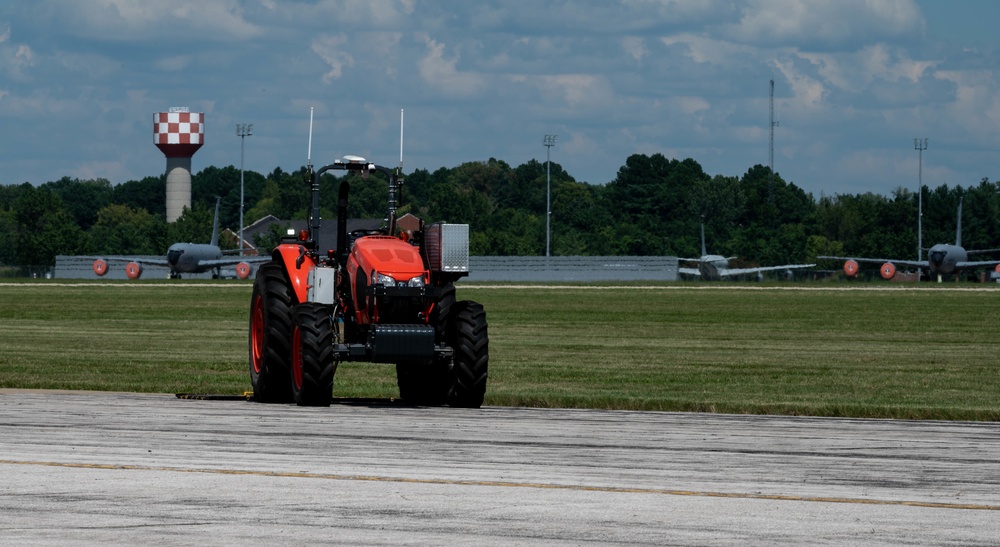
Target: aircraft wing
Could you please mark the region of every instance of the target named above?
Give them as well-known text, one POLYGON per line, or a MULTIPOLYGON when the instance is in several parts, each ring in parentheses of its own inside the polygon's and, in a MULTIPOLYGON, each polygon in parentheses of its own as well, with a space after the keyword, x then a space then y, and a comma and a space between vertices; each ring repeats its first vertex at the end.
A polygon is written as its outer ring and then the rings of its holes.
POLYGON ((957 262, 956 265, 957 268, 965 268, 988 267, 995 266, 1000 264, 1000 260, 992 260, 988 261, 969 261, 957 262))
POLYGON ((720 270, 718 274, 722 277, 760 273, 768 271, 774 271, 811 268, 817 266, 814 264, 793 264, 787 265, 765 267, 743 268, 735 268, 720 270))
POLYGON ((930 264, 925 260, 905 260, 897 259, 875 258, 845 257, 831 256, 817 256, 816 259, 827 260, 836 260, 841 261, 852 260, 856 262, 863 263, 881 264, 889 262, 895 265, 902 265, 911 267, 928 268, 930 264))
POLYGON ((153 258, 137 256, 79 256, 75 258, 94 260, 100 260, 120 262, 138 262, 144 264, 158 265, 166 267, 169 266, 167 260, 162 258, 153 258))
POLYGON ((199 267, 213 268, 218 267, 234 265, 242 263, 246 263, 251 264, 271 261, 271 256, 243 257, 235 256, 235 257, 211 260, 202 260, 198 262, 199 267))
MULTIPOLYGON (((681 274, 697 276, 701 275, 698 269, 692 268, 681 267, 677 270, 681 274)), ((684 259, 678 259, 681 260, 686 260, 684 259)))

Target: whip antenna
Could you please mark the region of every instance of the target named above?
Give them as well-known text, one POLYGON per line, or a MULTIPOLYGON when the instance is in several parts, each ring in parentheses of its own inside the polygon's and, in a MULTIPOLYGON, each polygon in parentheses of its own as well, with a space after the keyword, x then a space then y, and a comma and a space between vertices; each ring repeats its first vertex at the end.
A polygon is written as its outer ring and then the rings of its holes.
POLYGON ((400 147, 399 170, 400 174, 402 173, 403 159, 403 138, 404 116, 404 109, 401 109, 400 118, 400 147))
POLYGON ((313 128, 313 113, 314 107, 310 107, 310 115, 309 132, 307 154, 307 166, 311 168, 311 148, 313 128))

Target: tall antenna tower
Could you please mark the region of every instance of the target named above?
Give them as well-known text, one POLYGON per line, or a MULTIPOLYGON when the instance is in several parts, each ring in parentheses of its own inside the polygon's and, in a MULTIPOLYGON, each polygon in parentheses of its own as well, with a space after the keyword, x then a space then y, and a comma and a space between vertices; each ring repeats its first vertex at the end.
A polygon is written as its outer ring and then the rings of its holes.
POLYGON ((769 104, 770 116, 769 131, 770 129, 769 144, 769 203, 774 203, 774 128, 780 124, 774 118, 774 81, 772 77, 770 83, 769 104))

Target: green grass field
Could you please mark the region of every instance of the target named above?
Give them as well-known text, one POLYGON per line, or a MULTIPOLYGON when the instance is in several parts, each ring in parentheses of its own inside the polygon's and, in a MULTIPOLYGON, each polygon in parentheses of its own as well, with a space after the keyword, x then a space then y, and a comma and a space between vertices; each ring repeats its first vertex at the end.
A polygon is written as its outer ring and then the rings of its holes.
MULTIPOLYGON (((716 285, 689 283, 648 287, 573 286, 569 288, 459 285, 458 298, 483 302, 489 317, 491 363, 486 405, 501 405, 943 419, 1000 420, 1000 288, 977 285, 913 286, 888 285, 716 285)), ((251 285, 247 282, 158 282, 130 283, 13 283, 0 285, 0 388, 24 388, 240 394, 250 389, 247 367, 247 325, 251 285)), ((335 379, 335 397, 388 398, 397 396, 393 366, 343 362, 335 379)))

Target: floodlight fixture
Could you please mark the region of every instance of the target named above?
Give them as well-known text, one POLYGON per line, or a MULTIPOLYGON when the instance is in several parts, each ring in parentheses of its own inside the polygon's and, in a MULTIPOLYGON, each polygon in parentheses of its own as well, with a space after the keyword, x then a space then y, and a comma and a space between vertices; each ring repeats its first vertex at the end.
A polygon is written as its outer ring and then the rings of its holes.
POLYGON ((243 257, 244 251, 244 238, 243 234, 244 220, 244 148, 245 138, 253 135, 253 124, 236 124, 236 135, 241 138, 241 151, 240 174, 240 202, 239 255, 243 257))
MULTIPOLYGON (((914 147, 918 152, 919 157, 918 170, 918 237, 917 250, 918 250, 917 261, 922 260, 922 172, 922 152, 928 148, 928 138, 914 138, 914 147)), ((918 269, 918 280, 920 274, 918 269)))

